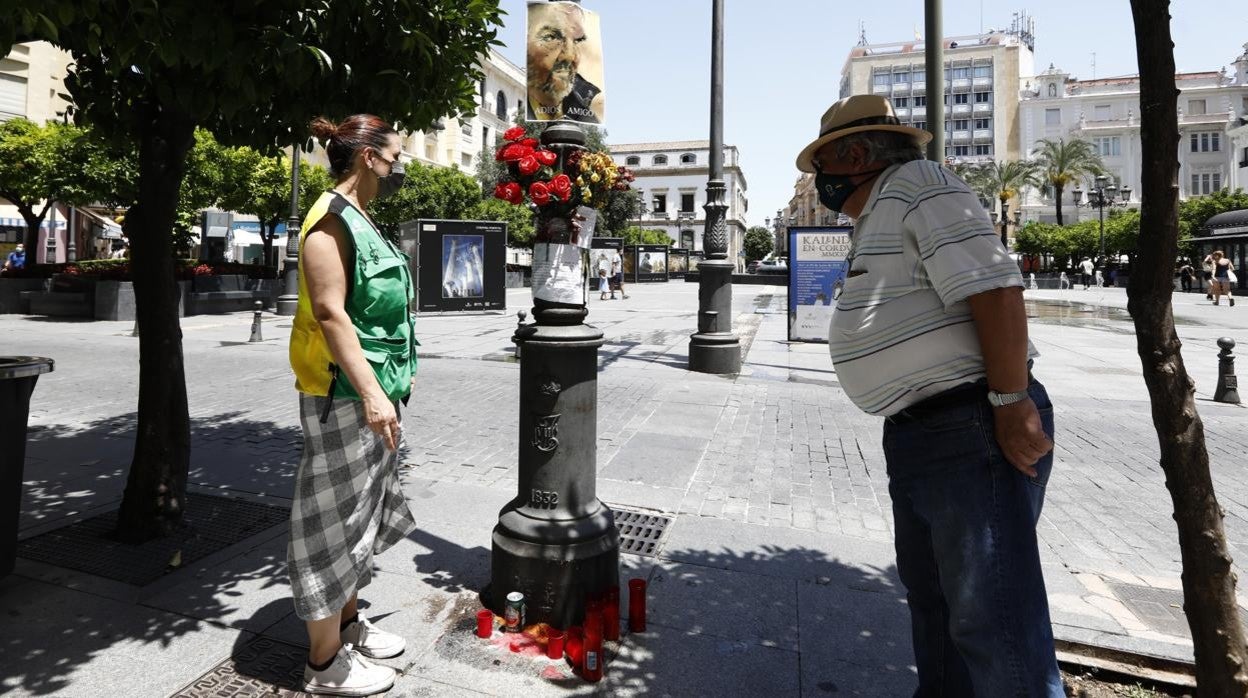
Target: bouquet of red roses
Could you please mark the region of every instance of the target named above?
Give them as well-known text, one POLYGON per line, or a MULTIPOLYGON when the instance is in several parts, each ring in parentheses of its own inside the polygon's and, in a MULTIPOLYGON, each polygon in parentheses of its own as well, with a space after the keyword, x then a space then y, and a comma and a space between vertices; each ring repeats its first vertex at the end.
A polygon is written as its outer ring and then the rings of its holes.
POLYGON ((548 217, 570 217, 578 206, 588 206, 600 209, 606 207, 609 190, 626 190, 634 175, 625 168, 614 166, 608 154, 578 150, 567 153, 562 162, 558 153, 540 146, 536 138, 526 137, 523 127, 515 126, 504 133, 504 142, 495 153, 495 160, 507 163, 508 174, 496 184, 495 197, 519 206, 527 200, 548 217))

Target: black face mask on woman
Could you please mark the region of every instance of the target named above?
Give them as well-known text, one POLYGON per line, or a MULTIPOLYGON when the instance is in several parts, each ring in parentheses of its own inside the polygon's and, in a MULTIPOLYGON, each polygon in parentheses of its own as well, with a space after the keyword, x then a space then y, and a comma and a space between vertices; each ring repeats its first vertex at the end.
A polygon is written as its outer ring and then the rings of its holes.
POLYGON ((401 189, 405 179, 405 166, 396 159, 390 162, 390 171, 388 175, 378 177, 378 185, 377 198, 383 199, 393 195, 401 189))

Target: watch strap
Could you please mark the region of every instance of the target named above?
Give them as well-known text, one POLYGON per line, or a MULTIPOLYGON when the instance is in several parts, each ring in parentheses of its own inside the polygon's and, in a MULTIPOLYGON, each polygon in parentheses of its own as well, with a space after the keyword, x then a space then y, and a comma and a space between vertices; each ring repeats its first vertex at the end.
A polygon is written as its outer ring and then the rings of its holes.
POLYGON ((1029 398, 1029 392, 1026 390, 1010 393, 1000 393, 993 390, 988 390, 988 401, 995 407, 1005 406, 1017 403, 1029 398))

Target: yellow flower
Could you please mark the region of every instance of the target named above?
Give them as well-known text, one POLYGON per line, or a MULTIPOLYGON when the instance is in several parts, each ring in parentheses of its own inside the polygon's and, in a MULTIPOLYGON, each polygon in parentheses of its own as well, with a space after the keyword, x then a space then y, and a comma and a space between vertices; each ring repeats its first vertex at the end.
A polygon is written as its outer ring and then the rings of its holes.
POLYGON ((585 184, 583 177, 579 176, 578 176, 576 180, 576 184, 579 186, 584 186, 585 184))
POLYGON ((582 194, 584 201, 588 201, 592 200, 592 193, 589 189, 585 189, 582 194))
POLYGON ((591 175, 591 181, 596 183, 600 181, 601 179, 600 175, 596 172, 591 175))

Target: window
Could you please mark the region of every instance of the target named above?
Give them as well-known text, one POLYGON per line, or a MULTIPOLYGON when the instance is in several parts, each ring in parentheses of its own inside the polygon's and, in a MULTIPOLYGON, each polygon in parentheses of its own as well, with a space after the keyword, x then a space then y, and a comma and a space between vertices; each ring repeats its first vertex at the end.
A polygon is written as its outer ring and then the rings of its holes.
POLYGON ((651 209, 653 213, 666 213, 666 194, 654 194, 652 200, 652 207, 651 209))
POLYGON ((685 153, 687 154, 682 154, 680 160, 681 164, 696 164, 696 155, 692 153, 685 153))
POLYGON ((470 168, 472 165, 472 155, 464 152, 461 156, 461 163, 464 168, 470 168))
POLYGON ((975 98, 975 103, 980 104, 985 104, 991 101, 991 92, 977 92, 973 94, 975 98))
POLYGON ((682 212, 689 213, 694 211, 694 205, 695 195, 692 193, 681 193, 681 206, 680 211, 682 212))
POLYGON ((989 156, 993 155, 993 146, 989 144, 974 145, 974 154, 978 156, 989 156))
POLYGON ((909 82, 910 74, 909 72, 897 72, 892 74, 892 83, 905 83, 909 82))
POLYGON ((913 98, 914 102, 913 103, 915 107, 922 107, 926 106, 927 102, 927 96, 916 96, 913 98))
POLYGON ((877 86, 888 86, 891 82, 891 77, 889 73, 876 73, 873 77, 873 84, 877 86))
POLYGON ((467 137, 471 138, 473 134, 472 124, 466 121, 461 123, 461 133, 467 137))
POLYGON ((483 77, 479 84, 480 89, 480 93, 481 105, 484 106, 487 94, 487 89, 486 82, 483 77))
MULTIPOLYGON (((926 130, 927 125, 925 121, 917 121, 912 124, 914 128, 922 130, 926 130)), ((1246 159, 1248 159, 1248 155, 1246 155, 1246 159)))
POLYGON ((1207 104, 1205 99, 1192 99, 1188 101, 1188 115, 1205 115, 1207 112, 1207 104))
POLYGON ((483 147, 493 145, 490 139, 490 129, 483 126, 482 133, 482 142, 483 147))
POLYGON ((976 78, 992 78, 992 66, 985 65, 983 66, 975 66, 973 70, 973 76, 976 78))
POLYGON ((1060 109, 1053 108, 1053 109, 1045 109, 1045 126, 1057 126, 1061 124, 1060 109))
POLYGON ((1191 195, 1206 195, 1214 193, 1222 188, 1222 175, 1219 170, 1218 172, 1213 172, 1193 173, 1191 176, 1191 195))
POLYGON ((969 94, 965 93, 954 94, 954 104, 968 104, 969 94))
POLYGON ((1106 157, 1117 156, 1121 155, 1120 148, 1120 137, 1116 136, 1110 137, 1096 137, 1091 139, 1093 147, 1101 157, 1106 157))
POLYGON ((660 165, 667 165, 668 159, 666 155, 655 155, 652 159, 652 164, 657 166, 660 165))
POLYGON ((505 93, 501 90, 499 90, 496 95, 496 116, 501 120, 507 121, 507 101, 505 93))
POLYGON ((1109 121, 1112 117, 1112 105, 1096 105, 1094 108, 1094 120, 1099 121, 1109 121))
POLYGON ((974 128, 977 130, 991 129, 991 119, 974 119, 974 128))
POLYGON ((962 131, 967 130, 969 121, 965 119, 953 120, 953 130, 958 131, 962 131))
POLYGON ((905 97, 895 97, 893 99, 894 107, 899 108, 905 108, 909 106, 909 98, 905 97))
POLYGON ((1190 152, 1220 152, 1220 138, 1221 134, 1218 132, 1203 132, 1190 134, 1190 152))
POLYGON ((950 71, 953 79, 966 79, 970 78, 970 67, 962 67, 960 68, 954 68, 950 71))
POLYGON ((640 166, 640 156, 627 156, 625 162, 626 166, 640 166))
POLYGON ((959 146, 954 146, 953 151, 955 156, 967 156, 969 153, 969 146, 963 145, 957 145, 959 146))
POLYGON ((517 102, 516 112, 518 121, 524 113, 523 99, 518 99, 517 102))

